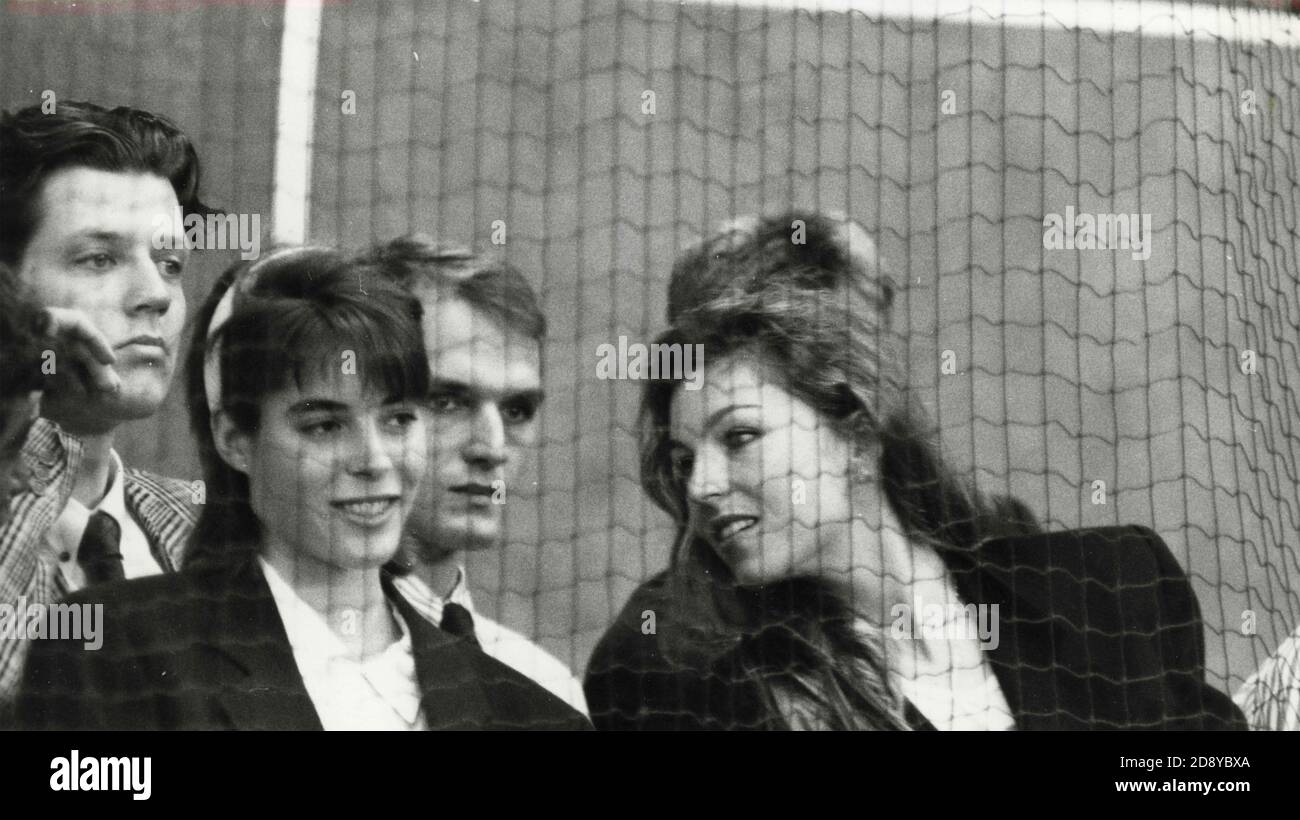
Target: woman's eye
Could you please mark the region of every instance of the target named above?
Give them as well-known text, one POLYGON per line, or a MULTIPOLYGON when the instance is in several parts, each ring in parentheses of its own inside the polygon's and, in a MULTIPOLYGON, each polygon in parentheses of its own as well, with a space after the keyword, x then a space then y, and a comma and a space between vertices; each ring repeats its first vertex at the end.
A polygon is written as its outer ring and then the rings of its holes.
POLYGON ((746 445, 758 437, 758 432, 751 429, 735 429, 727 432, 723 438, 728 447, 734 449, 742 447, 746 445))
POLYGON ((670 462, 673 474, 679 479, 685 479, 689 476, 693 467, 693 454, 686 452, 677 452, 670 456, 670 462))
POLYGON ((391 426, 403 429, 415 423, 419 418, 418 414, 412 411, 403 411, 392 414, 386 421, 391 426))

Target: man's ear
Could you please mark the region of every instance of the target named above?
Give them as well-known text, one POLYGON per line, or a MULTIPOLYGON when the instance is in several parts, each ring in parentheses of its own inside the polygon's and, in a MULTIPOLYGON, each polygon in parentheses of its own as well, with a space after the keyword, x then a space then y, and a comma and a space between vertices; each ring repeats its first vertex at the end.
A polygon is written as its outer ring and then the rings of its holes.
POLYGON ((250 436, 236 426, 225 411, 219 409, 211 416, 211 428, 213 435, 215 448, 220 458, 230 467, 246 475, 249 470, 249 454, 251 447, 250 436))

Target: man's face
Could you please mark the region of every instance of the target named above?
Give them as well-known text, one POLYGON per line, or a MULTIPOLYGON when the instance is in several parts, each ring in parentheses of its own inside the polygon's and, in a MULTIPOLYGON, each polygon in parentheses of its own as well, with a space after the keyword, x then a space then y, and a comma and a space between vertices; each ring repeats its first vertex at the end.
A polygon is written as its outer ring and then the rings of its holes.
POLYGON ((41 392, 36 391, 15 398, 0 400, 0 528, 8 520, 11 497, 27 488, 28 471, 21 458, 21 449, 38 412, 41 392))
POLYGON ((416 552, 427 561, 438 560, 455 551, 494 546, 500 539, 505 501, 516 490, 512 485, 522 461, 536 444, 537 411, 542 400, 540 342, 510 328, 491 315, 458 298, 441 298, 432 290, 418 294, 424 306, 423 332, 432 372, 428 435, 430 459, 421 494, 406 526, 416 552))
POLYGON ((42 412, 78 434, 106 433, 124 421, 151 416, 163 402, 170 383, 185 315, 182 275, 187 256, 182 237, 175 236, 172 228, 178 201, 170 184, 160 176, 144 173, 111 172, 79 167, 57 171, 45 181, 40 193, 37 227, 20 260, 19 275, 43 306, 82 310, 107 341, 118 359, 114 368, 122 384, 118 393, 88 395, 61 379, 59 389, 47 392, 42 412))

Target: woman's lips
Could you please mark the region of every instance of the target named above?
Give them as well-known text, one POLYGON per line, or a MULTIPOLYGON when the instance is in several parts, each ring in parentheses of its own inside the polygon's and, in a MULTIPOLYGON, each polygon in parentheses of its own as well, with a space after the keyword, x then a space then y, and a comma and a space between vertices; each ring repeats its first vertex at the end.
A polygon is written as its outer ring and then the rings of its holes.
POLYGON ((759 519, 755 516, 739 514, 729 514, 715 517, 709 521, 706 530, 709 539, 716 544, 724 544, 733 540, 737 535, 757 525, 759 519))
POLYGON ((346 518, 362 526, 375 526, 386 522, 389 518, 398 508, 400 499, 396 496, 338 500, 330 502, 331 506, 340 511, 346 518))

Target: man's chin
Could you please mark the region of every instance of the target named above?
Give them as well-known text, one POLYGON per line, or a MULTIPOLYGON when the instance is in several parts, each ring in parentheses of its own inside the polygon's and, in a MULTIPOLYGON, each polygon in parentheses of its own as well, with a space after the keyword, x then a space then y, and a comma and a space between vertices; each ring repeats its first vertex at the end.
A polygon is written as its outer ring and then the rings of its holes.
POLYGON ((74 434, 100 434, 109 432, 121 424, 148 418, 157 413, 165 396, 152 391, 103 396, 93 399, 45 401, 41 413, 74 434))
POLYGON ((498 546, 500 542, 500 527, 472 526, 441 530, 437 542, 439 546, 456 551, 467 551, 472 552, 492 549, 498 546))

